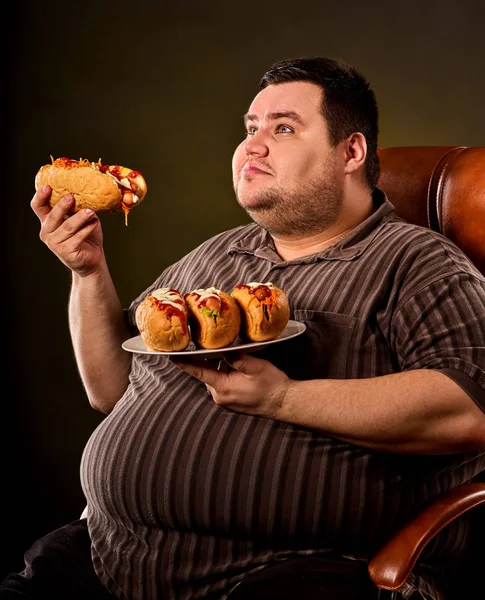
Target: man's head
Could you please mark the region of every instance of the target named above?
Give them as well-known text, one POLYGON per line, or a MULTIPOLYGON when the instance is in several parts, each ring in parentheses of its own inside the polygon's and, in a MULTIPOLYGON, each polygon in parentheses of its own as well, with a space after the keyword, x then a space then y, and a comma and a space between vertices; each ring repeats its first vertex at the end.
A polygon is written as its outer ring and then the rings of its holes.
POLYGON ((322 58, 300 58, 274 64, 260 82, 261 90, 254 99, 245 118, 247 137, 236 149, 233 160, 233 180, 238 201, 253 219, 275 235, 298 236, 316 233, 335 224, 339 218, 344 200, 356 186, 368 194, 374 187, 379 173, 376 151, 377 143, 377 109, 374 97, 363 77, 347 65, 338 61, 322 58))
POLYGON ((380 171, 377 153, 378 137, 378 109, 375 95, 364 76, 343 61, 320 57, 308 58, 307 57, 280 61, 272 66, 261 79, 259 86, 263 89, 270 85, 300 81, 306 81, 318 85, 322 90, 321 112, 326 121, 331 144, 334 146, 355 132, 361 132, 367 140, 367 156, 365 166, 365 177, 371 191, 376 186, 380 171))

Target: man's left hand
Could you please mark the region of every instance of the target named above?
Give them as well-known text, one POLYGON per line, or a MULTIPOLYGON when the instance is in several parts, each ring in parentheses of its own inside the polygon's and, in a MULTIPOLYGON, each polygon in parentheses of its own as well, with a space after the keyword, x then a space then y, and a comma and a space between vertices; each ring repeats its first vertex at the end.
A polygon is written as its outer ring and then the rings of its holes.
POLYGON ((229 409, 239 412, 278 420, 278 416, 281 412, 284 399, 291 381, 286 374, 269 362, 246 354, 233 357, 228 355, 219 361, 205 361, 172 359, 173 363, 181 369, 199 380, 204 382, 215 403, 229 409))

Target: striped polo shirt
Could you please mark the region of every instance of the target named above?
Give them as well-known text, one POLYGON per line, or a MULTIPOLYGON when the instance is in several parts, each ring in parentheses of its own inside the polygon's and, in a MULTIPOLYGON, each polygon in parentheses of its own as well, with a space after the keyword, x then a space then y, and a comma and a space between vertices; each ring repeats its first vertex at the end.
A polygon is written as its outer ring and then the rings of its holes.
MULTIPOLYGON (((116 597, 130 600, 155 599, 224 598, 245 576, 279 560, 300 555, 331 553, 366 560, 398 526, 433 498, 485 471, 485 451, 432 457, 374 452, 299 426, 234 412, 214 403, 204 384, 178 369, 164 355, 134 354, 128 389, 88 441, 81 464, 81 480, 88 504, 88 519, 94 566, 102 582, 116 597)), ((138 303, 155 288, 172 287, 184 294, 196 288, 216 287, 229 292, 239 283, 271 281, 286 292, 291 306, 291 319, 307 324, 304 335, 268 347, 256 354, 273 362, 294 379, 365 378, 423 368, 439 370, 457 382, 485 412, 485 279, 456 246, 440 234, 403 222, 380 190, 375 190, 375 212, 338 243, 319 253, 284 262, 277 253, 270 234, 254 223, 214 236, 170 267, 126 310, 132 323, 138 303)), ((466 522, 459 521, 445 529, 426 550, 422 571, 418 569, 402 592, 405 597, 416 587, 430 593, 431 598, 442 598, 431 574, 435 565, 445 565, 459 556, 467 537, 466 522)))

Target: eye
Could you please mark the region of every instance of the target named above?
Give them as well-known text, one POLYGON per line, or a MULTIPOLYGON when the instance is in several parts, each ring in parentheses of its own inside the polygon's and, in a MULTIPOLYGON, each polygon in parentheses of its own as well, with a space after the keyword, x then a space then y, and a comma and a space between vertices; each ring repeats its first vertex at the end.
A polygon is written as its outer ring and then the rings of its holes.
POLYGON ((257 128, 254 126, 248 126, 246 131, 247 135, 251 136, 256 134, 255 133, 257 132, 257 128))
POLYGON ((277 133, 292 133, 293 131, 294 130, 290 127, 286 125, 279 125, 277 128, 277 133))

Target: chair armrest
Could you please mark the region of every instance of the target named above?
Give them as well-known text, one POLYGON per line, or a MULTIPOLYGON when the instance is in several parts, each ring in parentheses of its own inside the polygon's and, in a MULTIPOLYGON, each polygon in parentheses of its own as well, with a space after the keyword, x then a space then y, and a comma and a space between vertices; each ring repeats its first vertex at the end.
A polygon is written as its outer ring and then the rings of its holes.
POLYGON ((395 590, 401 587, 407 579, 427 543, 447 525, 466 512, 479 505, 485 503, 485 483, 475 482, 463 484, 451 490, 428 506, 418 515, 398 531, 376 554, 370 561, 368 567, 369 574, 372 580, 379 589, 395 590))

